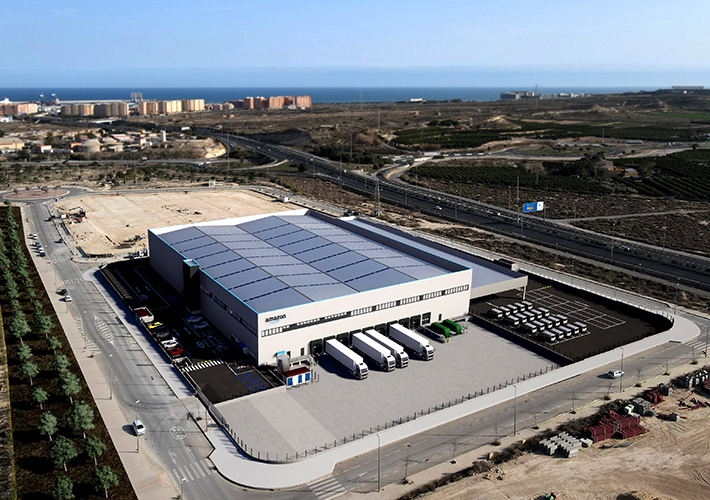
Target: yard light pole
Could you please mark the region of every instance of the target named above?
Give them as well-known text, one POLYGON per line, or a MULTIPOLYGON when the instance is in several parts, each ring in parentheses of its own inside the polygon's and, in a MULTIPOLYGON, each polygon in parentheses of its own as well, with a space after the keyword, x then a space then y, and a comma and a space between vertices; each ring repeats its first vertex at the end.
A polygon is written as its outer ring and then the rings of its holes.
MULTIPOLYGON (((139 436, 136 430, 137 449, 137 451, 135 452, 139 453, 140 451, 139 436)), ((138 420, 137 410, 137 406, 140 402, 140 400, 136 400, 135 405, 136 403, 135 414, 135 420, 138 420)))
POLYGON ((112 399, 112 368, 111 359, 109 359, 113 357, 113 354, 109 354, 108 359, 109 368, 110 374, 109 380, 110 396, 111 401, 112 399))
POLYGON ((182 500, 183 498, 183 483, 187 481, 187 478, 184 477, 180 479, 180 499, 182 500))
POLYGON ((623 390, 623 365, 624 353, 624 349, 625 348, 621 347, 621 366, 620 371, 621 371, 619 391, 621 393, 623 390))
POLYGON ((514 391, 514 437, 517 433, 517 385, 513 383, 514 391))
POLYGON ((378 466, 377 491, 380 492, 381 488, 381 437, 379 433, 377 434, 378 442, 378 466))
POLYGON ((675 294, 675 298, 674 303, 675 301, 674 308, 674 314, 677 314, 678 298, 678 292, 679 282, 677 282, 676 285, 675 294))

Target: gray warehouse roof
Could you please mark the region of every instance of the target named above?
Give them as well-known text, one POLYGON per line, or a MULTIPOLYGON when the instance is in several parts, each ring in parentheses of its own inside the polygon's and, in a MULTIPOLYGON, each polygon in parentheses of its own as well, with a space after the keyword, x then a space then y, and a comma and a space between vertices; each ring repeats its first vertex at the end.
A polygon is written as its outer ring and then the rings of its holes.
POLYGON ((233 225, 197 225, 160 233, 159 237, 185 257, 198 263, 203 271, 256 311, 261 313, 298 305, 447 274, 446 270, 331 224, 309 215, 286 215, 280 214, 233 225))

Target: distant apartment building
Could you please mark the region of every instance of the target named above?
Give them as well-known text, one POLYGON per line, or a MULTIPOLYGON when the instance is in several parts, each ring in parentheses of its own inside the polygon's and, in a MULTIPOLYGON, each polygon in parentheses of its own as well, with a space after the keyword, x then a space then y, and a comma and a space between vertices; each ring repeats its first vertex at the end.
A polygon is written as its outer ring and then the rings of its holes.
POLYGON ((242 102, 243 102, 242 108, 245 109, 254 109, 255 107, 254 98, 252 97, 248 97, 244 98, 242 102))
POLYGON ((137 111, 139 115, 155 115, 159 113, 159 106, 157 101, 139 101, 137 105, 137 111))
POLYGON ((182 106, 182 100, 173 100, 169 101, 158 101, 158 114, 170 114, 179 113, 183 111, 182 106))
POLYGON ((72 104, 70 105, 62 105, 59 112, 63 115, 76 116, 94 116, 94 104, 72 104))
POLYGON ((267 108, 272 109, 280 109, 284 107, 284 97, 282 96, 272 96, 267 99, 267 108))
POLYGON ((8 101, 4 101, 0 105, 0 115, 5 116, 14 116, 26 114, 34 114, 38 112, 38 105, 35 103, 13 103, 8 101))
POLYGON ((312 105, 311 97, 307 95, 304 95, 300 96, 296 96, 294 102, 295 106, 300 109, 306 109, 311 107, 312 105))
POLYGON ((98 104, 94 105, 94 111, 93 116, 102 117, 123 117, 129 115, 129 108, 127 103, 123 102, 115 102, 111 103, 106 103, 98 104))
POLYGON ((16 137, 0 137, 0 152, 6 153, 20 151, 24 146, 24 141, 16 137))
POLYGON ((204 99, 186 99, 182 101, 182 112, 189 112, 204 111, 205 107, 204 99))

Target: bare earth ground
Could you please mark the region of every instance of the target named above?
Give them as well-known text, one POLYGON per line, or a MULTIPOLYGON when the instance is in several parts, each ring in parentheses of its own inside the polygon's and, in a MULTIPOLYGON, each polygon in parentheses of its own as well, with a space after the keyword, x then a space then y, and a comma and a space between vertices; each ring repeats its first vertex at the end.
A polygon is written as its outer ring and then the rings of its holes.
POLYGON ((296 209, 300 207, 287 203, 276 202, 273 198, 249 191, 233 190, 215 191, 161 192, 153 194, 100 195, 86 195, 54 204, 61 213, 80 205, 86 211, 87 217, 80 223, 67 222, 67 226, 73 235, 77 246, 81 246, 86 253, 93 254, 115 253, 132 249, 140 250, 147 246, 147 229, 160 227, 296 209), (135 244, 120 244, 139 234, 143 239, 135 244))
MULTIPOLYGON (((642 424, 647 430, 647 434, 631 439, 631 446, 605 449, 600 448, 610 443, 623 441, 611 440, 603 441, 581 451, 578 457, 571 459, 534 454, 528 454, 502 466, 505 476, 504 480, 487 479, 480 475, 449 484, 421 497, 431 500, 484 499, 488 500, 509 499, 532 499, 544 492, 555 491, 562 494, 561 498, 574 500, 615 499, 630 491, 644 491, 650 493, 647 499, 656 498, 686 500, 710 499, 710 434, 708 428, 710 409, 704 408, 691 411, 680 409, 677 404, 678 399, 688 395, 688 390, 678 390, 657 408, 662 414, 674 411, 687 418, 674 423, 653 418, 642 418, 642 424)), ((698 400, 709 401, 707 397, 695 395, 698 400)))

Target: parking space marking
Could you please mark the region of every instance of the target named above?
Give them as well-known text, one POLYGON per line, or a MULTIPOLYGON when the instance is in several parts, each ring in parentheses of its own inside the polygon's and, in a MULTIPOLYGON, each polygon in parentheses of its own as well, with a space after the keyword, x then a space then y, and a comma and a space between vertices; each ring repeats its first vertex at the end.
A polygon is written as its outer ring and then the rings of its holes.
POLYGON ((527 293, 526 297, 534 302, 536 306, 546 307, 556 314, 564 314, 573 321, 580 321, 599 329, 604 330, 623 325, 625 321, 593 309, 589 305, 579 301, 570 301, 541 289, 537 289, 527 293))

